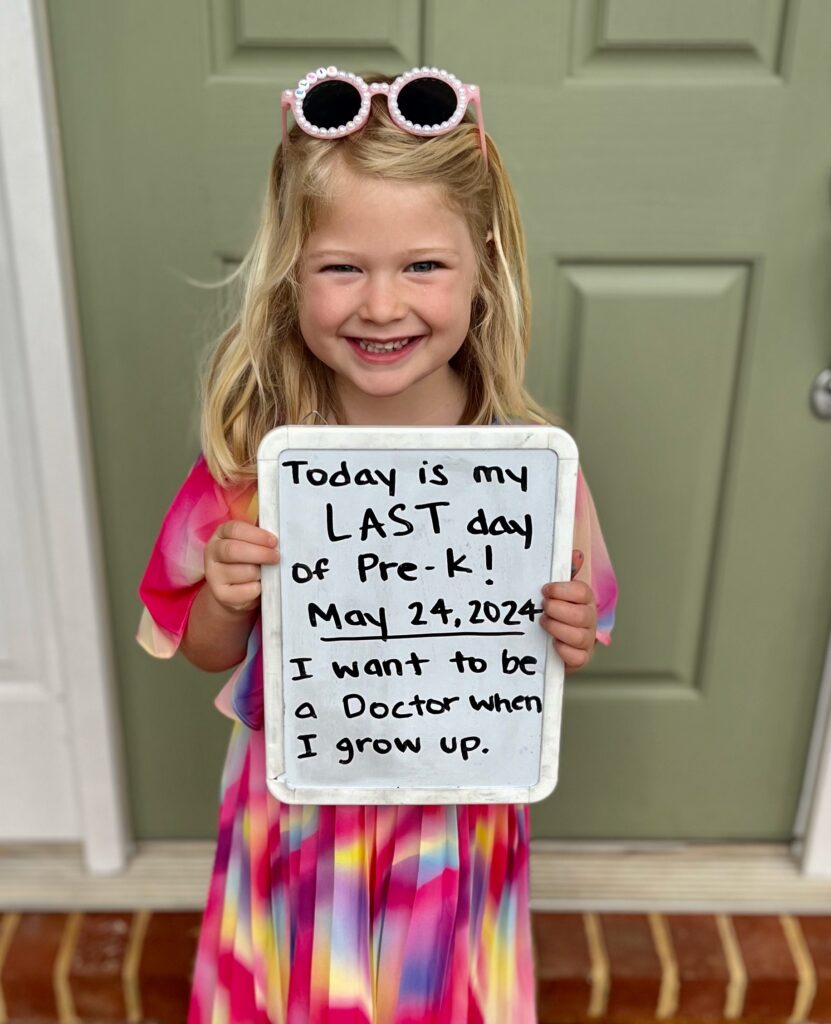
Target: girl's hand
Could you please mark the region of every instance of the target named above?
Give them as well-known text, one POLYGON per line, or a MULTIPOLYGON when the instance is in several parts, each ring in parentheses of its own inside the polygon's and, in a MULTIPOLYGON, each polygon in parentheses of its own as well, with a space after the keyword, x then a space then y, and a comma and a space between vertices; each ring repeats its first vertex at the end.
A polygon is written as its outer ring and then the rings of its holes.
POLYGON ((259 604, 261 592, 261 564, 277 564, 280 559, 277 536, 246 521, 232 520, 221 524, 207 543, 204 555, 206 579, 215 600, 227 610, 235 612, 248 612, 259 604))
POLYGON ((565 673, 568 674, 586 665, 590 659, 595 645, 597 616, 596 601, 591 587, 583 581, 578 581, 573 578, 580 569, 584 557, 582 552, 575 549, 572 556, 572 580, 568 582, 554 582, 546 584, 542 589, 544 597, 541 625, 554 639, 554 645, 565 666, 565 673))

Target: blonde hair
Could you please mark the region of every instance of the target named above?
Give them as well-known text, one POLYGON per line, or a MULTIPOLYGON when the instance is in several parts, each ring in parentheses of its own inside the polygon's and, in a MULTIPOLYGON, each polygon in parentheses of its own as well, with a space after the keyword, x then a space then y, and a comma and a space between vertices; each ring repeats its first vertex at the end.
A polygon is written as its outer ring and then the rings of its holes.
MULTIPOLYGON (((463 379, 468 396, 462 422, 475 425, 515 419, 554 423, 559 422, 530 396, 522 384, 530 339, 530 303, 524 235, 513 189, 493 141, 487 136, 488 168, 482 158, 477 127, 470 111, 453 131, 435 138, 416 137, 399 129, 389 117, 384 96, 375 96, 369 120, 362 130, 338 140, 318 140, 292 125, 285 166, 280 144, 274 154, 257 236, 239 267, 221 285, 240 277, 243 286, 240 313, 210 351, 202 376, 201 436, 203 452, 212 475, 219 481, 236 482, 255 477, 257 447, 268 430, 285 423, 299 423, 325 410, 339 422, 344 421, 331 370, 308 349, 298 328, 299 291, 297 270, 305 242, 313 230, 319 212, 333 199, 338 161, 354 173, 397 181, 435 184, 466 223, 476 254, 475 296, 467 338, 450 363, 463 379)), ((392 77, 372 73, 361 76, 368 82, 392 82, 392 77)))

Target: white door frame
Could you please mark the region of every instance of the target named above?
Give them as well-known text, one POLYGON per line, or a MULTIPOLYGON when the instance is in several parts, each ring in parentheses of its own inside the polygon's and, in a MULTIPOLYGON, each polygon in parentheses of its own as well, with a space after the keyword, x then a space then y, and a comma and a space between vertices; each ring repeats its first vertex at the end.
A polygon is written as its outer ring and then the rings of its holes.
POLYGON ((797 812, 794 831, 801 843, 795 850, 800 862, 801 873, 809 877, 831 877, 831 632, 829 632, 824 668, 815 713, 813 732, 807 758, 801 798, 797 812))
MULTIPOLYGON (((61 613, 60 643, 67 672, 69 709, 86 866, 93 873, 116 872, 124 867, 130 846, 118 723, 114 707, 114 687, 101 552, 86 415, 74 281, 45 0, 8 0, 0 5, 0 164, 5 170, 11 229, 10 243, 29 368, 34 378, 50 385, 31 389, 37 413, 37 439, 43 480, 47 482, 51 499, 44 514, 58 559, 55 565, 55 594, 61 613), (68 535, 77 539, 73 547, 64 546, 59 539, 68 535)), ((791 848, 805 876, 831 876, 831 636, 794 830, 798 840, 791 848)))
POLYGON ((22 353, 33 426, 32 447, 43 507, 38 510, 46 531, 43 544, 50 553, 50 585, 54 602, 54 641, 60 654, 65 710, 78 811, 78 838, 83 846, 85 868, 92 874, 107 874, 124 870, 131 845, 127 819, 120 723, 116 707, 111 640, 89 434, 67 208, 45 0, 8 0, 0 5, 0 189, 4 184, 8 231, 5 245, 11 256, 10 276, 17 321, 16 349, 22 353))

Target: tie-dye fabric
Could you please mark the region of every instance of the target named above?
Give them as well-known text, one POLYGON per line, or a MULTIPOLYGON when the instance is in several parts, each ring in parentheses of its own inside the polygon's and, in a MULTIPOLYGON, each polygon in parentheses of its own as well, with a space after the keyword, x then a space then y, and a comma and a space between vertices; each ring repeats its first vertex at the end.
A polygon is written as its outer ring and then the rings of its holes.
MULTIPOLYGON (((221 783, 217 849, 196 957, 188 1024, 532 1024, 536 1019, 534 967, 529 902, 529 805, 321 806, 283 804, 267 791, 263 725, 261 630, 259 621, 250 635, 246 657, 217 697, 216 706, 234 722, 221 783)), ((220 523, 230 519, 258 520, 255 482, 224 489, 213 480, 201 455, 167 511, 138 592, 145 607, 136 637, 154 657, 172 657, 185 631, 190 607, 204 580, 204 546, 220 523)), ((579 576, 593 586, 598 606, 597 641, 610 644, 618 589, 590 491, 579 471, 573 545, 586 555, 579 576)))

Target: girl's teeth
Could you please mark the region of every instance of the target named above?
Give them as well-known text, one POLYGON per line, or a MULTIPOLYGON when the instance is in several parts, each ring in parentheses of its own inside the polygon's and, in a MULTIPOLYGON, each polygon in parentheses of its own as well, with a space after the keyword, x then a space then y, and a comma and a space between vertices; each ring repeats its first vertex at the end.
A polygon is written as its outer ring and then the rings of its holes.
POLYGON ((362 339, 358 339, 358 343, 363 350, 371 352, 389 352, 394 350, 398 350, 406 346, 413 339, 409 338, 401 341, 384 344, 380 344, 371 342, 367 342, 362 339))

